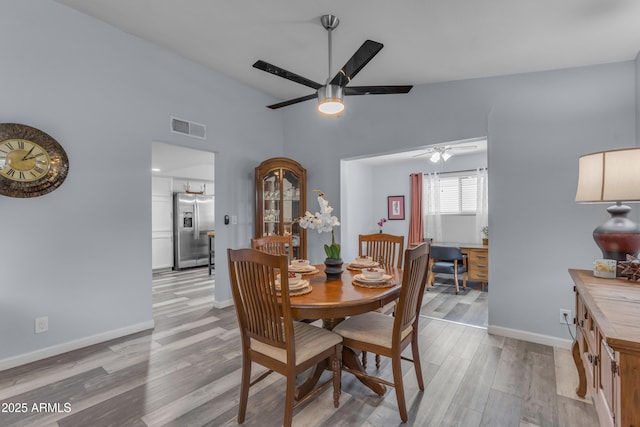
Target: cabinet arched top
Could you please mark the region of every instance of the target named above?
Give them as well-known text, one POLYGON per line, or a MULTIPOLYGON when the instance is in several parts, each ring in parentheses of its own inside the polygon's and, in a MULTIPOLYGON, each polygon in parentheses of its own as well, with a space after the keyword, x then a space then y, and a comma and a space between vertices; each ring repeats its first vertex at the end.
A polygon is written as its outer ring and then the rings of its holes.
POLYGON ((290 170, 300 176, 306 176, 306 169, 299 163, 295 160, 283 157, 276 157, 265 160, 255 169, 260 171, 262 175, 263 174, 271 170, 276 169, 282 169, 282 168, 290 170))

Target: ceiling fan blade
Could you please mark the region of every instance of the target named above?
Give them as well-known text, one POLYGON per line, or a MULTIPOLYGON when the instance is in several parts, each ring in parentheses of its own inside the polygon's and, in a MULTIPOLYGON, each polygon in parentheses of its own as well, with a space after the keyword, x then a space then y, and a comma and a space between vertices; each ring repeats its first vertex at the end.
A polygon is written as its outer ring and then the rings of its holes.
POLYGON ((371 40, 367 40, 362 45, 347 62, 331 81, 330 84, 337 85, 342 87, 346 86, 365 65, 383 48, 383 44, 371 40))
POLYGON ((314 94, 313 94, 297 98, 270 105, 266 106, 271 109, 276 109, 294 104, 317 98, 317 93, 316 93, 314 94))
POLYGON ((395 94, 399 94, 408 93, 412 89, 413 85, 407 85, 405 86, 349 86, 344 89, 344 93, 347 95, 354 95, 395 94))
POLYGON ((475 146, 460 146, 456 147, 456 146, 449 147, 446 149, 451 150, 462 150, 475 149, 478 147, 474 145, 475 146))
POLYGON ((414 155, 411 157, 420 157, 426 155, 433 154, 433 151, 425 151, 425 152, 414 155))
POLYGON ((275 75, 295 82, 314 89, 316 90, 323 86, 320 84, 277 66, 273 65, 261 60, 257 60, 253 65, 253 67, 267 72, 275 75))

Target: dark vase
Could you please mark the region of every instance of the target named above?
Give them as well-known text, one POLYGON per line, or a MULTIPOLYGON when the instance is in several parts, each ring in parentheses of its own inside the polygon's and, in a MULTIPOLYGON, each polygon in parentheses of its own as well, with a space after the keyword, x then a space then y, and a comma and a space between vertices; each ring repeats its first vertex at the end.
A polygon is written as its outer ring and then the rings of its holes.
POLYGON ((336 259, 334 258, 326 258, 324 262, 325 266, 325 272, 327 279, 332 280, 336 280, 341 278, 343 262, 341 258, 336 259))

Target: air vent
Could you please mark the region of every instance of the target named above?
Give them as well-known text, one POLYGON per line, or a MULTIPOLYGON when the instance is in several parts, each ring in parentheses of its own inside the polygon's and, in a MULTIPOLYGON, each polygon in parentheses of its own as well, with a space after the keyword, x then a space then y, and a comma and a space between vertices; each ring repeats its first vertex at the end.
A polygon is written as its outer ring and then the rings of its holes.
POLYGON ((187 121, 173 117, 171 117, 171 130, 172 132, 190 136, 195 137, 201 139, 206 139, 206 127, 205 125, 187 121))

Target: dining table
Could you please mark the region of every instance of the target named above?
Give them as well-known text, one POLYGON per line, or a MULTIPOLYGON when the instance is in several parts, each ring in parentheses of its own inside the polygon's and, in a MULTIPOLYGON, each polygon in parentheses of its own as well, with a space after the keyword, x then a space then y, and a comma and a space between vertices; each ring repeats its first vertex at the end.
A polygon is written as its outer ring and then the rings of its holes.
MULTIPOLYGON (((324 264, 315 265, 315 271, 310 274, 303 274, 302 278, 308 281, 312 291, 302 295, 290 296, 290 305, 292 316, 299 320, 321 320, 324 328, 331 330, 338 324, 347 317, 373 311, 383 307, 387 304, 398 299, 400 295, 403 271, 399 268, 387 267, 385 273, 391 277, 386 284, 371 286, 356 280, 355 276, 362 273, 361 269, 351 268, 345 268, 339 279, 328 279, 324 272, 324 264)), ((314 367, 314 372, 304 383, 300 385, 296 393, 296 399, 299 400, 311 391, 328 365, 326 361, 314 367)), ((343 345, 342 356, 342 365, 356 371, 365 371, 355 351, 343 345)), ((365 377, 355 376, 359 380, 377 394, 383 396, 386 390, 384 385, 371 381, 365 377)))

